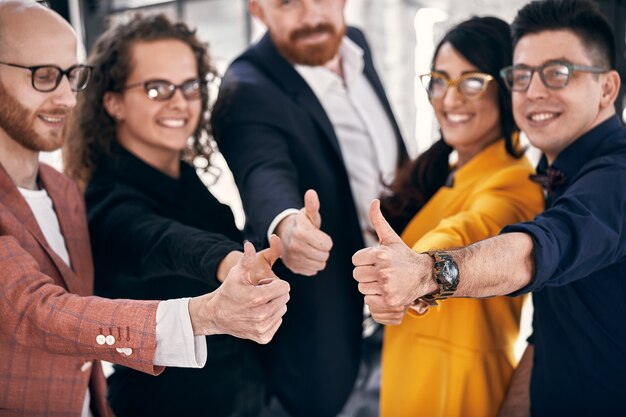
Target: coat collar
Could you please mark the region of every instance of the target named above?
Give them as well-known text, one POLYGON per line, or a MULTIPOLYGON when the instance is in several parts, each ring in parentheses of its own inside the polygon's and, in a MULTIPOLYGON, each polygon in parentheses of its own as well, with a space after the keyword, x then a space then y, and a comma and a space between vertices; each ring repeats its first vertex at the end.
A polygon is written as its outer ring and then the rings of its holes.
POLYGON ((194 168, 187 163, 180 161, 180 177, 174 178, 147 163, 115 141, 111 148, 111 154, 103 158, 99 164, 99 168, 113 175, 120 181, 148 195, 159 202, 174 206, 183 199, 182 194, 190 191, 185 188, 192 184, 196 186, 196 190, 207 189, 201 182, 194 168))
MULTIPOLYGON (((261 69, 271 80, 311 114, 316 123, 320 128, 343 165, 343 159, 338 140, 331 122, 316 95, 299 73, 295 70, 294 66, 285 59, 275 47, 267 32, 260 41, 249 49, 241 58, 253 62, 255 66, 261 69)), ((372 86, 392 124, 394 130, 399 151, 398 166, 407 158, 406 148, 390 105, 384 92, 382 84, 375 71, 371 56, 360 36, 358 30, 348 27, 347 32, 347 37, 363 50, 363 58, 364 64, 363 73, 372 86)))
POLYGON ((262 39, 250 49, 246 56, 270 78, 309 113, 323 132, 325 137, 329 142, 333 149, 342 162, 340 146, 332 125, 321 104, 313 91, 306 82, 295 69, 278 51, 267 32, 262 39))
POLYGON ((55 266, 69 291, 81 295, 89 295, 93 290, 92 280, 86 278, 91 277, 92 271, 91 256, 86 225, 77 225, 76 219, 81 217, 80 212, 81 206, 78 192, 70 193, 71 182, 46 164, 40 164, 39 171, 39 180, 53 202, 53 206, 58 219, 61 231, 64 237, 72 266, 71 268, 55 253, 46 240, 28 204, 4 168, 0 164, 0 189, 4 192, 0 193, 0 204, 4 205, 36 240, 55 266))

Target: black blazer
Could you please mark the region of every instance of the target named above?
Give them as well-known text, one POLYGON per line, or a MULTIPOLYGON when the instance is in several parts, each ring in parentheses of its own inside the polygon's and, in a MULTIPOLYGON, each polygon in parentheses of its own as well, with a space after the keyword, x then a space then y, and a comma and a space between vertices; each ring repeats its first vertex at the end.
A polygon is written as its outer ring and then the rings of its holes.
MULTIPOLYGON (((231 210, 217 201, 200 180, 191 166, 181 162, 181 174, 179 179, 172 178, 144 163, 119 145, 114 145, 112 157, 105 157, 99 164, 86 191, 89 224, 95 267, 95 294, 111 298, 155 299, 159 300, 202 295, 217 288, 216 268, 225 255, 233 250, 241 250, 241 234, 235 225, 231 210)), ((264 404, 265 383, 254 343, 228 336, 207 336, 207 365, 201 369, 168 368, 157 378, 118 365, 109 380, 108 399, 117 416, 152 416, 197 415, 254 417, 264 404)))
MULTIPOLYGON (((291 273, 281 264, 275 269, 280 277, 291 283, 291 298, 283 324, 267 348, 267 367, 270 373, 270 389, 294 416, 334 417, 342 408, 353 386, 360 359, 363 301, 352 275, 351 256, 364 246, 348 178, 337 139, 331 123, 314 93, 293 67, 278 52, 267 34, 258 44, 252 46, 233 62, 224 76, 212 118, 215 137, 232 170, 243 200, 249 230, 261 241, 267 241, 266 233, 272 220, 286 208, 302 208, 304 192, 311 187, 320 195, 322 230, 332 237, 334 244, 326 268, 314 277, 304 277, 291 273)), ((367 44, 361 32, 349 27, 347 35, 365 51, 365 74, 375 90, 393 125, 396 135, 388 145, 398 147, 400 159, 406 158, 406 150, 380 81, 375 72, 367 44)))

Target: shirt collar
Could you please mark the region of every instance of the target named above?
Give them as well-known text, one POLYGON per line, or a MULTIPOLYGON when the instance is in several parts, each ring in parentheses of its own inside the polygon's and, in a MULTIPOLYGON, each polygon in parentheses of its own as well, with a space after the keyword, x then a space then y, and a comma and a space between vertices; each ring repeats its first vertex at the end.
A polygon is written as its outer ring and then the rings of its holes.
MULTIPOLYGON (((610 137, 612 132, 622 127, 622 124, 617 115, 615 115, 596 126, 581 136, 564 149, 555 159, 551 167, 564 173, 569 183, 575 177, 585 164, 588 161, 593 158, 595 154, 602 151, 602 144, 606 139, 610 137)), ((547 159, 544 154, 540 160, 537 167, 537 171, 545 171, 548 167, 547 159)))
POLYGON ((359 75, 362 74, 364 67, 364 51, 348 37, 344 36, 339 50, 344 76, 344 81, 335 73, 324 66, 315 66, 295 65, 294 67, 318 97, 324 96, 329 89, 337 83, 345 83, 349 90, 353 87, 359 75))

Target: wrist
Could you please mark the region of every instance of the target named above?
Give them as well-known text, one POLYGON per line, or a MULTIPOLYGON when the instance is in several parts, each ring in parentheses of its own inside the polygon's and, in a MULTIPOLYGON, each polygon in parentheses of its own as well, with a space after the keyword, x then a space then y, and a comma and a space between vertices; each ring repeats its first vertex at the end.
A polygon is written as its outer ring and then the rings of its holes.
POLYGON ((190 319, 194 336, 205 335, 211 335, 219 333, 216 323, 213 299, 215 295, 215 291, 202 296, 190 298, 188 306, 190 319))
POLYGON ((218 281, 223 282, 228 274, 231 268, 235 266, 243 256, 243 253, 239 251, 231 251, 225 256, 219 264, 217 268, 216 277, 218 281))
POLYGON ((421 300, 425 301, 431 305, 436 305, 436 300, 445 299, 453 296, 457 289, 460 278, 459 269, 456 261, 449 252, 441 251, 431 251, 421 254, 430 258, 429 264, 431 266, 425 270, 430 272, 425 277, 423 295, 416 301, 421 300))
POLYGON ((286 236, 293 227, 295 223, 296 219, 296 215, 297 214, 293 213, 288 215, 279 222, 275 228, 274 233, 280 238, 284 240, 286 236))

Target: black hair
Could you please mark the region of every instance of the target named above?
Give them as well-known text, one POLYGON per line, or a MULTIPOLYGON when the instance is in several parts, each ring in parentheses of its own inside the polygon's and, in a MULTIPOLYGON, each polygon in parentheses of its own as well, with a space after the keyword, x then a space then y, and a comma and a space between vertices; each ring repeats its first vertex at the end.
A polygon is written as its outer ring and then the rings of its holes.
MULTIPOLYGON (((512 64, 512 45, 510 27, 505 21, 495 17, 474 17, 459 24, 448 31, 436 47, 433 58, 433 65, 442 46, 448 43, 468 61, 482 72, 492 75, 498 86, 498 105, 500 112, 500 129, 505 141, 506 151, 515 158, 521 157, 523 152, 518 149, 516 141, 517 126, 513 117, 510 92, 499 75, 500 69, 512 64)), ((408 161, 399 169, 393 182, 388 188, 392 195, 381 198, 381 209, 393 228, 398 232, 402 231, 411 219, 445 183, 449 175, 449 167, 448 158, 453 149, 441 138, 414 161, 408 161)))
POLYGON ((514 48, 522 37, 546 31, 561 30, 568 30, 575 34, 580 40, 586 49, 594 65, 610 69, 614 69, 616 65, 616 52, 614 32, 606 17, 601 13, 597 4, 588 0, 546 0, 544 1, 533 1, 519 10, 512 24, 512 35, 514 48))

